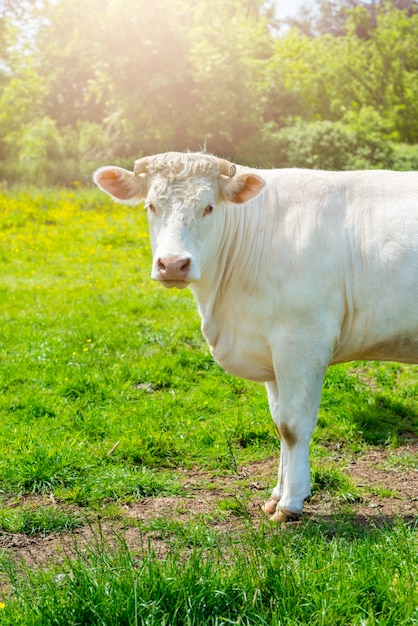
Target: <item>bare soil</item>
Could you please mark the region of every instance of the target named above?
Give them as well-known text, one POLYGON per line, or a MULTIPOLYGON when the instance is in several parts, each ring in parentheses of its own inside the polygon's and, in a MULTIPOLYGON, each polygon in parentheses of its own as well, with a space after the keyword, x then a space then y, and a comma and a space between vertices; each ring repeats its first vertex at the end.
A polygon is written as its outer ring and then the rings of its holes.
MULTIPOLYGON (((151 545, 162 557, 168 551, 169 543, 163 529, 149 530, 150 523, 162 518, 186 522, 200 523, 204 520, 213 530, 226 533, 238 531, 246 520, 257 526, 264 516, 261 507, 274 484, 279 459, 271 458, 264 462, 254 463, 240 468, 238 475, 222 475, 199 471, 183 471, 182 485, 189 496, 150 497, 122 506, 118 519, 90 517, 83 526, 71 533, 30 536, 0 532, 0 549, 29 564, 43 565, 74 553, 76 545, 78 552, 102 541, 113 545, 121 535, 131 549, 139 549, 144 545, 151 545), (218 505, 231 501, 231 508, 218 505)), ((305 506, 301 524, 308 522, 334 525, 336 519, 346 515, 357 525, 375 527, 394 523, 399 519, 408 524, 418 521, 418 472, 413 469, 397 469, 386 462, 405 453, 418 455, 418 444, 412 444, 395 450, 375 449, 351 458, 341 455, 339 465, 362 494, 360 501, 346 502, 332 496, 326 491, 316 493, 305 506)), ((47 498, 30 498, 29 505, 66 506, 47 498)), ((83 517, 83 509, 78 509, 78 513, 83 517)))

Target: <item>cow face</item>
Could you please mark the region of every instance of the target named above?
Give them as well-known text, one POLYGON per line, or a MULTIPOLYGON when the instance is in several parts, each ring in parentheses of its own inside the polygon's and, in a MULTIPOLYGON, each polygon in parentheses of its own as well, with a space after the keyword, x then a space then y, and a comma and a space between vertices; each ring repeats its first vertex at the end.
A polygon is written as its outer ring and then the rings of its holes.
POLYGON ((221 204, 227 202, 238 204, 248 201, 262 189, 264 182, 258 175, 246 173, 235 176, 235 166, 228 162, 209 155, 196 154, 168 153, 151 157, 147 157, 136 162, 134 173, 115 167, 100 168, 94 175, 94 180, 98 186, 118 201, 130 204, 137 204, 144 200, 148 211, 151 245, 153 252, 152 277, 167 287, 185 288, 189 283, 198 281, 219 246, 222 234, 221 204))
POLYGON ((212 239, 217 237, 213 222, 216 199, 214 182, 202 177, 195 177, 184 180, 174 181, 161 177, 155 177, 152 182, 146 201, 150 232, 151 245, 153 252, 152 278, 160 282, 166 287, 184 288, 191 282, 195 282, 199 280, 209 252, 213 248, 212 239))

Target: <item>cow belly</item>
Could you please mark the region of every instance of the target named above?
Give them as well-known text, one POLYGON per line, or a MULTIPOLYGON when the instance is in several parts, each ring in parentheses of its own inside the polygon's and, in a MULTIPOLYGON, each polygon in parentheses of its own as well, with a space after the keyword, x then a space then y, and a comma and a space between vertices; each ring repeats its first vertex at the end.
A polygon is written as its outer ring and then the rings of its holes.
POLYGON ((404 337, 396 337, 391 339, 376 343, 366 347, 358 348, 352 351, 348 351, 346 354, 337 352, 332 359, 332 364, 356 360, 369 360, 396 361, 405 363, 418 364, 418 338, 404 337))

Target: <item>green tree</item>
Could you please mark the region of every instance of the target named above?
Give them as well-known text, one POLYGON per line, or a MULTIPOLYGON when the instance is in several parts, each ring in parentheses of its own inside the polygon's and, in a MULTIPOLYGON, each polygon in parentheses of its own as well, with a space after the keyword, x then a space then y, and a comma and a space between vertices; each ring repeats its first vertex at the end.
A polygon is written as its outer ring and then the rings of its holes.
POLYGON ((383 8, 378 12, 376 29, 371 27, 365 9, 357 9, 351 13, 347 25, 346 45, 342 55, 342 66, 336 81, 336 88, 340 90, 342 101, 347 108, 366 106, 374 108, 398 134, 400 140, 410 143, 418 142, 418 126, 416 122, 418 115, 418 50, 416 44, 418 40, 418 12, 409 17, 405 11, 383 8), (360 23, 369 28, 369 38, 363 41, 358 40, 356 33, 360 23))
POLYGON ((267 96, 269 90, 267 70, 272 51, 272 40, 267 28, 267 22, 254 7, 252 11, 239 7, 234 3, 218 0, 210 4, 201 3, 194 16, 196 26, 192 30, 191 64, 195 85, 193 95, 197 112, 191 124, 192 135, 202 144, 206 141, 210 149, 230 157, 235 157, 242 154, 252 137, 261 133, 267 96))
MULTIPOLYGON (((346 32, 346 23, 351 11, 359 7, 365 10, 373 27, 377 27, 377 14, 383 8, 394 8, 405 12, 410 17, 418 12, 418 0, 317 0, 300 8, 295 17, 288 18, 285 22, 290 26, 298 29, 305 35, 312 37, 328 34, 335 36, 344 36, 346 32)), ((357 33, 360 38, 368 38, 368 29, 364 30, 359 23, 357 33)))
POLYGON ((262 72, 262 59, 268 57, 270 40, 265 19, 260 13, 260 1, 215 0, 211 3, 182 0, 159 0, 153 3, 143 0, 135 4, 128 21, 120 0, 111 4, 102 16, 104 33, 101 40, 100 60, 96 67, 96 80, 92 86, 101 97, 111 103, 113 113, 120 112, 129 121, 132 138, 128 149, 135 152, 190 148, 197 149, 207 143, 210 150, 231 155, 235 146, 262 122, 260 85, 262 72), (129 50, 129 54, 114 54, 115 50, 129 50))
POLYGON ((299 118, 307 120, 326 119, 334 121, 342 119, 351 111, 356 114, 364 107, 373 108, 385 122, 385 134, 409 143, 418 142, 418 127, 416 123, 418 108, 418 50, 416 44, 418 40, 418 13, 408 16, 407 12, 387 7, 380 8, 376 15, 377 23, 373 25, 368 11, 360 6, 350 11, 345 24, 346 33, 339 38, 328 34, 313 38, 307 37, 296 28, 277 40, 275 54, 270 66, 272 90, 269 106, 270 120, 280 124, 299 118), (286 112, 285 106, 275 106, 277 102, 292 103, 292 109, 286 112), (358 32, 367 33, 367 37, 359 36, 358 32), (275 108, 278 114, 274 118, 275 108))
POLYGON ((198 149, 206 145, 209 151, 249 164, 303 164, 315 167, 386 167, 397 163, 403 168, 416 163, 415 149, 393 147, 394 142, 418 143, 417 115, 418 111, 418 14, 412 1, 320 0, 311 31, 300 26, 283 32, 274 28, 272 4, 259 0, 136 0, 128 5, 124 0, 5 0, 0 7, 0 156, 2 177, 26 180, 88 180, 94 167, 111 158, 126 166, 142 154, 170 150, 198 149))
POLYGON ((101 27, 100 22, 103 2, 95 0, 60 0, 56 2, 51 0, 44 0, 34 17, 40 22, 36 38, 33 44, 33 56, 36 60, 39 75, 48 86, 49 97, 45 105, 45 114, 56 120, 59 127, 70 125, 75 127, 79 120, 97 121, 104 115, 104 104, 90 97, 90 85, 95 77, 94 68, 97 62, 101 27))

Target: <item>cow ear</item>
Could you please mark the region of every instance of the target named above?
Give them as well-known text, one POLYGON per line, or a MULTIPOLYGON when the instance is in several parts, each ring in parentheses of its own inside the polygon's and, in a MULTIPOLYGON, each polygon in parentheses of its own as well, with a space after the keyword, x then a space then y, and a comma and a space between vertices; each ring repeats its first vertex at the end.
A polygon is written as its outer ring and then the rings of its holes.
POLYGON ((251 173, 247 173, 232 177, 220 176, 220 190, 222 198, 236 204, 241 204, 248 201, 259 193, 265 185, 265 181, 259 176, 251 173))
POLYGON ((113 166, 99 168, 93 176, 93 180, 99 188, 107 193, 116 200, 123 203, 133 205, 138 204, 147 196, 147 177, 145 174, 135 175, 134 173, 122 168, 113 166))

